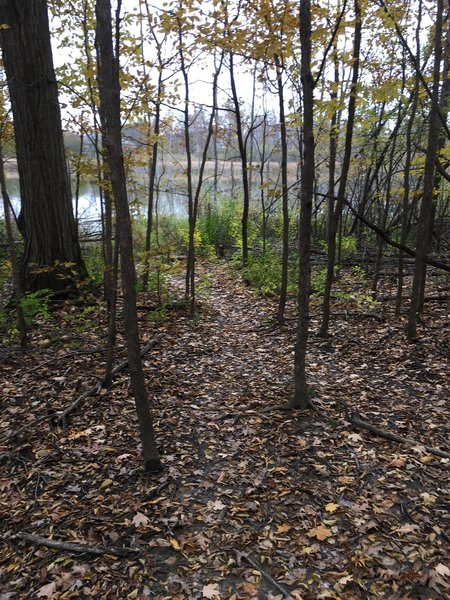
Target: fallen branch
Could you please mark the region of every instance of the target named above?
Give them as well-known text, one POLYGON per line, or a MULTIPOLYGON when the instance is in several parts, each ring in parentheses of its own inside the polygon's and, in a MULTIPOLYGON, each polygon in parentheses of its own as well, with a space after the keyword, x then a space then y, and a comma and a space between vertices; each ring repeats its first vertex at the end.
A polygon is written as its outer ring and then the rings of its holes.
POLYGON ((235 551, 238 562, 238 564, 242 558, 251 565, 255 569, 260 572, 262 576, 268 580, 276 590, 280 592, 283 596, 289 600, 293 600, 293 597, 270 575, 256 562, 249 557, 245 554, 235 551))
MULTIPOLYGON (((141 350, 140 353, 141 357, 145 356, 149 351, 152 348, 159 343, 165 334, 163 333, 159 333, 152 338, 141 350)), ((115 366, 112 372, 113 377, 127 367, 129 363, 128 359, 127 359, 115 366)), ((102 384, 103 386, 103 381, 102 384)))
MULTIPOLYGON (((394 247, 415 258, 416 256, 416 252, 410 248, 390 238, 387 232, 368 220, 357 210, 353 207, 349 201, 344 200, 344 203, 357 218, 376 233, 389 245, 394 247)), ((424 263, 445 271, 450 273, 450 265, 438 261, 429 256, 422 260, 424 263)))
MULTIPOLYGON (((86 398, 98 395, 105 384, 105 380, 103 379, 90 389, 77 398, 76 400, 63 411, 57 414, 57 419, 65 429, 67 426, 67 416, 74 411, 86 398)), ((159 333, 152 338, 141 350, 140 353, 141 357, 145 356, 151 348, 153 348, 164 337, 164 333, 159 333)), ((114 367, 111 376, 113 377, 126 368, 129 363, 128 358, 114 367)))
POLYGON ((73 553, 87 553, 97 555, 102 555, 109 554, 119 556, 127 556, 130 554, 136 554, 140 552, 140 550, 136 548, 124 547, 115 547, 95 546, 83 544, 77 544, 66 542, 53 540, 32 534, 24 533, 15 534, 12 539, 20 539, 28 541, 38 546, 42 546, 73 553))
POLYGON ((352 414, 347 417, 355 427, 367 430, 374 434, 384 438, 398 443, 402 443, 415 446, 419 445, 426 449, 430 453, 445 458, 450 458, 450 453, 439 449, 437 449, 421 443, 416 440, 397 435, 366 422, 361 419, 354 414, 352 414))

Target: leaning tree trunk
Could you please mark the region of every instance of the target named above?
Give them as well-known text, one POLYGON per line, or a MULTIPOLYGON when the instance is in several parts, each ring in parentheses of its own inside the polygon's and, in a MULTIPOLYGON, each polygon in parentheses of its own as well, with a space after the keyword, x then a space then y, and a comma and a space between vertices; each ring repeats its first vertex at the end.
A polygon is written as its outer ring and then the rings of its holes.
POLYGON ((135 401, 140 430, 140 436, 143 449, 145 471, 160 471, 162 467, 155 441, 154 431, 150 413, 140 353, 135 287, 136 279, 133 255, 131 223, 128 204, 121 134, 120 103, 120 91, 118 57, 114 57, 111 23, 111 7, 110 0, 96 0, 96 14, 97 18, 96 33, 100 103, 103 127, 103 138, 110 175, 112 192, 115 202, 118 228, 123 296, 123 310, 126 340, 130 371, 131 385, 135 401))
POLYGON ((0 0, 0 39, 14 122, 16 148, 22 206, 19 222, 25 245, 22 268, 26 287, 33 290, 47 288, 58 291, 73 287, 74 281, 85 274, 72 207, 70 184, 65 155, 57 88, 52 57, 46 0, 0 0))

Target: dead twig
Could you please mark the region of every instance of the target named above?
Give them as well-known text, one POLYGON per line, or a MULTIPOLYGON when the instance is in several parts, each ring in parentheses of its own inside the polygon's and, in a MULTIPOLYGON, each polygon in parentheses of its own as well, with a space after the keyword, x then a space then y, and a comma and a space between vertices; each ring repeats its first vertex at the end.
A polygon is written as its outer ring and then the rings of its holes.
POLYGON ((290 593, 283 588, 279 583, 260 566, 257 562, 253 561, 250 557, 245 554, 235 551, 238 564, 242 558, 255 569, 260 572, 262 576, 268 580, 276 590, 280 592, 283 596, 289 600, 294 600, 290 593))
POLYGON ((119 556, 127 556, 130 554, 136 554, 140 552, 140 550, 136 548, 124 547, 115 547, 95 546, 83 544, 76 544, 68 542, 53 540, 32 534, 20 532, 11 538, 13 539, 20 539, 28 541, 39 546, 44 546, 55 549, 73 553, 86 553, 98 555, 102 555, 109 554, 119 556))
MULTIPOLYGON (((63 411, 58 414, 57 419, 65 429, 67 426, 67 418, 86 398, 98 395, 104 385, 104 379, 77 398, 76 400, 63 411)), ((152 348, 164 337, 164 333, 160 333, 156 335, 142 348, 140 353, 142 358, 152 348)), ((127 367, 129 363, 128 358, 115 366, 112 372, 112 377, 116 376, 116 375, 127 367)))

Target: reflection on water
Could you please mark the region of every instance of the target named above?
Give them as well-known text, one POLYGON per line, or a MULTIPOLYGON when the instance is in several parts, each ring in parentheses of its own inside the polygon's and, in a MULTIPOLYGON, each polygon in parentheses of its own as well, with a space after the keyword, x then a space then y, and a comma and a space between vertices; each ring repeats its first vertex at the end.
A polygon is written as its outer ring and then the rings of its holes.
MULTIPOLYGON (((79 221, 91 221, 100 219, 101 214, 100 205, 100 197, 98 187, 88 184, 83 184, 80 188, 78 203, 76 207, 76 200, 73 201, 74 215, 77 211, 77 216, 79 221)), ((158 200, 158 210, 159 214, 175 215, 180 217, 187 216, 187 200, 184 195, 173 193, 160 193, 158 200)), ((10 198, 15 214, 18 215, 20 211, 20 197, 19 182, 18 178, 7 178, 7 187, 10 198)), ((138 208, 139 212, 145 215, 147 212, 147 197, 135 195, 129 198, 129 203, 138 208)), ((0 215, 3 216, 3 203, 0 201, 0 215)))

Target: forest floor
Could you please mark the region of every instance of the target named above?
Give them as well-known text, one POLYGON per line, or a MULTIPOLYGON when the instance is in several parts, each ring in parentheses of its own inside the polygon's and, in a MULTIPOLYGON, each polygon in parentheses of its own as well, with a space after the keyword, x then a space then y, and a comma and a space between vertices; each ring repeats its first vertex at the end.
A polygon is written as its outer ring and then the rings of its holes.
MULTIPOLYGON (((448 307, 442 302, 427 302, 418 344, 406 344, 404 319, 395 319, 391 302, 372 310, 336 300, 329 341, 318 338, 319 302, 313 301, 308 371, 317 412, 266 410, 290 400, 292 394, 295 305, 289 302, 287 326, 274 328, 275 301, 256 297, 225 264, 201 265, 202 297, 198 319, 188 320, 180 310, 170 310, 164 323, 149 320, 144 298, 140 310, 143 345, 160 331, 165 337, 143 358, 164 473, 146 476, 142 470, 134 405, 126 371, 116 376, 112 389, 86 399, 63 429, 55 420, 55 414, 97 383, 103 374, 104 323, 97 309, 69 303, 34 330, 32 349, 24 353, 4 346, 0 349, 2 392, 0 427, 0 600, 49 598, 144 599, 361 599, 421 600, 450 598, 450 499, 449 460, 429 453, 422 444, 450 452, 450 401, 448 393, 448 307), (416 440, 417 444, 399 444, 353 427, 342 405, 381 429, 416 440), (54 549, 23 533, 91 548, 75 553, 70 546, 54 549)), ((119 338, 119 354, 123 358, 123 341, 119 338)))

